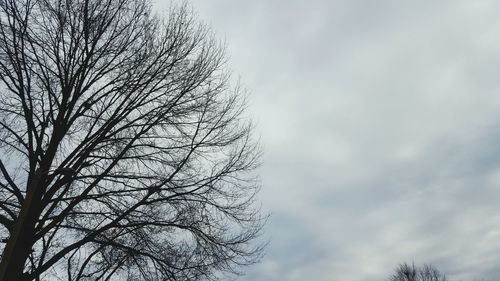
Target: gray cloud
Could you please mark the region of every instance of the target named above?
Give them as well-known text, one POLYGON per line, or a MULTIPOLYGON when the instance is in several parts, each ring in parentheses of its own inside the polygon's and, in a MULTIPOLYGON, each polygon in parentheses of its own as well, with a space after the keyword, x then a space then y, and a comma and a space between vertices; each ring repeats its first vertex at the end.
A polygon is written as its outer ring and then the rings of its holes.
POLYGON ((497 265, 500 260, 500 152, 500 81, 497 77, 500 63, 500 19, 497 15, 500 5, 499 1, 400 1, 348 0, 278 1, 191 0, 192 4, 202 18, 227 42, 230 64, 252 93, 250 109, 258 124, 266 152, 261 172, 263 183, 261 197, 265 208, 273 214, 265 234, 272 240, 263 263, 250 267, 244 280, 350 280, 354 281, 383 280, 400 261, 431 262, 454 279, 498 278, 497 265))

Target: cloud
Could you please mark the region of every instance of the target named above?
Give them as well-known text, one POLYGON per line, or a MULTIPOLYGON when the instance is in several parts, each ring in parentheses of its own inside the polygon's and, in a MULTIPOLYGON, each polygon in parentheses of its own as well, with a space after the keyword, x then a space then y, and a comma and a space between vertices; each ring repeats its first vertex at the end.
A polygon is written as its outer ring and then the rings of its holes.
POLYGON ((258 124, 266 152, 261 172, 263 183, 261 196, 265 208, 273 214, 267 229, 271 242, 264 262, 251 268, 244 280, 350 280, 355 281, 384 280, 399 262, 433 263, 453 279, 496 278, 499 273, 496 266, 500 260, 500 206, 496 203, 500 197, 500 102, 498 72, 500 61, 500 19, 497 15, 500 5, 499 1, 389 1, 357 0, 270 1, 192 0, 192 4, 201 16, 227 43, 231 66, 252 92, 250 109, 258 124))

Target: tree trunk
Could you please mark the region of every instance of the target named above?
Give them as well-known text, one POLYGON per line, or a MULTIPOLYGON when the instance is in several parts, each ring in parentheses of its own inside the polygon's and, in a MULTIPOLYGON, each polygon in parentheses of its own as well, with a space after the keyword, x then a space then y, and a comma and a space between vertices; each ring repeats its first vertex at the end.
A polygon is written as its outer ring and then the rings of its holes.
POLYGON ((41 200, 43 192, 38 184, 42 176, 39 169, 35 174, 29 186, 26 197, 23 203, 17 219, 16 219, 12 233, 5 247, 0 264, 0 281, 25 281, 27 276, 23 273, 25 264, 28 258, 34 243, 34 237, 35 225, 41 212, 41 200))

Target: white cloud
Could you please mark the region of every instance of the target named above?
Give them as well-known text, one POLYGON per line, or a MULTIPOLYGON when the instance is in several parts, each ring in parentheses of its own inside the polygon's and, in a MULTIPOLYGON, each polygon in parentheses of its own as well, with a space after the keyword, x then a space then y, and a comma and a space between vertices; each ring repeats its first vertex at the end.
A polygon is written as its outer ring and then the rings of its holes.
POLYGON ((495 268, 500 260, 500 207, 497 203, 500 193, 500 103, 498 69, 500 62, 500 19, 497 15, 500 5, 499 1, 411 1, 337 0, 289 1, 267 0, 245 1, 223 0, 206 1, 192 0, 192 4, 217 33, 226 38, 231 65, 252 92, 251 109, 259 125, 266 150, 262 171, 263 187, 261 195, 265 208, 274 213, 266 230, 272 241, 264 262, 251 268, 245 280, 348 280, 353 281, 384 280, 399 262, 432 262, 455 279, 496 278, 500 272, 495 268))

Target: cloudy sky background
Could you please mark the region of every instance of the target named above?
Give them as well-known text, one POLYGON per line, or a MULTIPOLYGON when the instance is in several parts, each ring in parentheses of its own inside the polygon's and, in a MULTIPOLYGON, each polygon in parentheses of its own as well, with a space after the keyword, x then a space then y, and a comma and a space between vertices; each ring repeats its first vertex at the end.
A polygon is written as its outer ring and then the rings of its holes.
POLYGON ((226 41, 229 65, 251 93, 249 110, 257 124, 257 132, 261 135, 265 153, 260 173, 263 187, 260 195, 264 209, 272 214, 264 235, 270 242, 263 262, 248 269, 244 281, 270 280, 357 281, 385 280, 399 262, 432 263, 454 280, 479 278, 498 279, 500 275, 500 27, 500 1, 476 0, 420 1, 382 0, 210 0, 190 0, 191 4, 202 20, 212 27, 219 38, 226 41))

